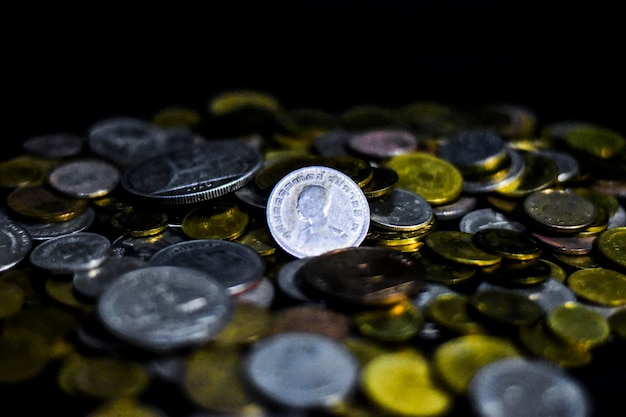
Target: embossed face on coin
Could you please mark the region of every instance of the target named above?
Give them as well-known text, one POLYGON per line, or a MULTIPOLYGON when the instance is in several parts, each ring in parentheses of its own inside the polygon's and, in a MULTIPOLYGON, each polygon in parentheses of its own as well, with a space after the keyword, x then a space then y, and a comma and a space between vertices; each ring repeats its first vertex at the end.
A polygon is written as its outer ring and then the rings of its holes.
POLYGON ((335 249, 359 246, 366 236, 370 220, 369 204, 363 192, 353 179, 342 172, 329 167, 317 166, 307 166, 293 171, 283 177, 275 186, 269 196, 266 215, 269 229, 276 242, 288 253, 298 258, 317 255, 335 249))

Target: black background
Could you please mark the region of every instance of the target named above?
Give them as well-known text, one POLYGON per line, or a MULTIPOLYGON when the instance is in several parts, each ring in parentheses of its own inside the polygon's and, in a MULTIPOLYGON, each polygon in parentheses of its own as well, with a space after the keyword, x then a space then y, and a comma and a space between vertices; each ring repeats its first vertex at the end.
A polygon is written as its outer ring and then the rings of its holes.
POLYGON ((33 135, 62 132, 84 133, 90 124, 109 115, 152 116, 158 109, 171 105, 188 105, 205 112, 207 100, 220 91, 235 89, 258 89, 275 95, 286 109, 313 107, 338 112, 357 104, 375 104, 393 107, 419 100, 434 100, 465 108, 492 102, 510 102, 525 105, 535 111, 541 124, 564 120, 593 121, 624 133, 624 35, 617 8, 608 1, 577 3, 566 1, 464 1, 456 0, 400 1, 270 1, 221 1, 89 2, 85 5, 40 4, 29 2, 7 6, 4 19, 13 25, 3 28, 3 90, 5 135, 11 153, 23 140, 33 135))

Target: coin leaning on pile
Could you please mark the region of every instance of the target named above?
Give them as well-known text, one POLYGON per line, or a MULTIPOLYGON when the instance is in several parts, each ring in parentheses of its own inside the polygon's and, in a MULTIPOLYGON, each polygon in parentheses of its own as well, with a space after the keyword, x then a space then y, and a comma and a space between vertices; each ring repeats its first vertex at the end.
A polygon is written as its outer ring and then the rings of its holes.
POLYGON ((4 200, 0 217, 0 321, 0 384, 14 386, 31 379, 57 385, 63 397, 88 400, 80 415, 120 415, 133 412, 154 416, 184 415, 414 416, 499 415, 528 415, 523 404, 532 404, 532 415, 590 415, 604 409, 589 381, 579 380, 610 356, 624 375, 623 360, 609 354, 624 346, 626 299, 626 215, 624 211, 626 140, 617 132, 585 122, 558 123, 540 128, 530 109, 512 105, 463 111, 439 104, 417 102, 398 109, 359 106, 338 115, 303 109, 284 109, 276 98, 257 91, 231 91, 212 97, 204 111, 176 107, 163 109, 149 121, 125 116, 98 121, 82 136, 54 132, 25 140, 22 155, 0 162, 4 200), (164 387, 178 392, 176 405, 153 393, 164 387), (44 369, 57 368, 51 381, 44 369), (559 401, 547 400, 557 390, 559 401))

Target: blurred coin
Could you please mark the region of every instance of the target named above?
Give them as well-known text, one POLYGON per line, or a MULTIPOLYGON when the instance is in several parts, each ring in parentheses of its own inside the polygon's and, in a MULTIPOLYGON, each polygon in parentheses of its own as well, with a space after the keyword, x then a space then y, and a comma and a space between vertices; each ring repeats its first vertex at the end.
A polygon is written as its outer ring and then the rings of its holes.
POLYGON ((106 161, 97 159, 77 159, 62 163, 52 168, 47 177, 48 184, 56 190, 71 197, 80 198, 90 198, 101 197, 112 192, 117 186, 120 180, 121 174, 120 170, 114 165, 106 161))
POLYGON ((280 308, 274 311, 271 328, 273 333, 300 332, 312 333, 326 336, 336 340, 341 340, 347 338, 350 333, 352 323, 348 316, 343 313, 335 311, 320 304, 303 303, 302 304, 280 308))
POLYGON ((8 219, 4 220, 0 219, 0 271, 4 271, 12 268, 29 255, 32 247, 32 239, 26 228, 19 224, 8 219))
POLYGON ((490 288, 484 288, 473 293, 469 298, 469 305, 482 317, 493 323, 515 326, 519 326, 530 325, 538 321, 543 315, 543 310, 530 298, 514 292, 506 291, 501 291, 495 287, 490 288))
POLYGON ((249 222, 249 216, 247 212, 235 202, 225 201, 216 201, 207 203, 188 212, 183 219, 182 224, 182 231, 189 237, 193 239, 215 239, 234 240, 243 234, 247 227, 249 222))
POLYGON ((90 232, 77 232, 70 234, 61 236, 44 241, 33 249, 29 255, 29 259, 32 265, 43 270, 58 274, 69 273, 94 268, 105 262, 109 255, 110 243, 108 239, 102 235, 90 232))
POLYGON ((51 161, 28 155, 21 155, 6 160, 0 161, 0 187, 13 188, 29 185, 35 185, 41 183, 45 180, 47 173, 56 165, 51 161))
POLYGON ((189 240, 182 231, 172 228, 168 228, 159 234, 142 237, 136 237, 123 234, 111 243, 111 251, 113 256, 120 257, 130 257, 137 258, 143 261, 148 262, 152 256, 160 250, 175 243, 189 240))
POLYGON ((610 329, 607 319, 593 310, 577 302, 568 302, 556 307, 549 312, 545 319, 546 327, 555 335, 565 342, 583 349, 587 349, 594 348, 606 342, 610 333, 610 329))
POLYGON ((501 136, 490 130, 461 130, 455 133, 449 135, 444 138, 437 149, 437 155, 441 158, 451 163, 457 167, 464 176, 477 176, 484 175, 495 172, 503 168, 509 161, 508 155, 506 151, 505 143, 501 136))
POLYGON ((577 296, 584 300, 594 303, 606 306, 618 306, 626 304, 626 275, 610 269, 602 268, 586 268, 574 272, 569 275, 566 282, 567 284, 577 296))
POLYGON ((501 256, 503 258, 517 260, 526 260, 537 259, 542 254, 543 248, 540 242, 531 235, 521 231, 502 228, 484 228, 473 234, 472 240, 474 244, 483 249, 501 256))
POLYGON ((437 296, 430 302, 426 311, 427 317, 442 326, 459 334, 484 334, 488 332, 481 323, 473 318, 469 312, 470 302, 469 298, 466 294, 454 293, 444 293, 437 296))
POLYGON ((578 161, 574 156, 567 152, 551 148, 539 148, 536 152, 551 159, 556 165, 558 170, 557 181, 560 183, 566 183, 576 178, 579 173, 579 165, 578 161))
POLYGON ((388 342, 397 342, 409 340, 417 335, 421 329, 425 320, 422 311, 406 299, 392 306, 385 308, 368 309, 358 312, 353 315, 353 321, 355 326, 362 335, 369 337, 373 339, 388 342))
POLYGON ((610 229, 603 232, 597 237, 596 246, 602 255, 611 262, 622 267, 626 267, 626 227, 615 227, 617 228, 610 229))
POLYGON ((94 208, 88 207, 84 212, 73 218, 65 221, 59 222, 30 221, 24 220, 18 222, 28 233, 33 240, 40 241, 46 240, 68 234, 72 233, 85 231, 92 226, 96 216, 94 208))
POLYGON ((534 151, 523 151, 519 150, 517 151, 524 159, 524 168, 521 174, 516 180, 504 185, 500 185, 495 191, 499 194, 509 197, 518 198, 526 196, 536 191, 543 190, 553 186, 557 181, 557 177, 559 172, 556 163, 550 158, 534 151))
POLYGON ((447 204, 437 206, 433 207, 433 211, 438 220, 444 221, 451 220, 455 220, 467 214, 474 209, 477 203, 476 197, 472 196, 461 195, 459 198, 447 204))
POLYGON ((97 267, 89 269, 76 271, 72 277, 72 288, 81 295, 89 299, 95 299, 100 296, 106 287, 120 275, 125 272, 140 268, 147 266, 147 262, 139 258, 127 256, 113 256, 108 258, 105 262, 97 267))
POLYGON ((41 374, 51 359, 51 344, 43 336, 27 331, 17 333, 0 335, 0 382, 5 383, 17 383, 33 379, 41 374))
POLYGON ((157 235, 163 232, 169 227, 168 216, 165 212, 134 208, 118 212, 111 216, 109 220, 109 224, 118 231, 128 236, 135 237, 145 237, 157 235))
POLYGON ((502 187, 506 187, 516 182, 522 175, 524 171, 526 162, 522 155, 517 150, 511 149, 506 150, 510 162, 501 170, 493 174, 482 177, 470 178, 464 178, 463 184, 462 188, 464 192, 472 194, 479 193, 487 193, 495 191, 502 187))
POLYGON ((473 242, 473 234, 459 231, 449 230, 450 231, 442 230, 440 231, 434 231, 427 235, 424 242, 427 248, 433 252, 446 260, 466 265, 485 266, 494 265, 502 261, 502 256, 488 252, 476 246, 473 242))
POLYGON ((480 230, 488 228, 501 228, 522 231, 526 228, 524 225, 513 220, 504 214, 491 208, 484 208, 480 209, 474 210, 463 215, 459 221, 459 230, 463 232, 474 234, 480 230))
POLYGON ((518 332, 518 336, 521 343, 527 350, 537 357, 545 359, 558 366, 565 368, 578 368, 588 365, 592 359, 591 351, 587 349, 581 349, 577 346, 566 343, 557 337, 548 329, 547 329, 543 320, 542 320, 530 326, 521 326, 518 332))
POLYGON ((86 138, 80 135, 69 133, 51 133, 27 138, 22 144, 22 149, 27 152, 33 155, 45 158, 65 158, 79 155, 84 149, 86 138))
POLYGON ((418 146, 418 140, 409 130, 387 129, 377 128, 379 129, 367 130, 360 133, 355 133, 348 141, 348 145, 349 149, 364 158, 370 160, 377 161, 401 154, 416 151, 418 146))
POLYGON ((15 214, 31 220, 50 222, 62 222, 72 219, 85 212, 88 207, 88 200, 66 196, 41 184, 20 187, 15 189, 7 196, 6 203, 7 207, 15 214))
POLYGON ((395 188, 387 194, 377 198, 369 198, 370 214, 370 219, 373 225, 384 229, 398 231, 413 231, 425 227, 432 219, 434 215, 432 208, 428 202, 421 196, 411 191, 395 188))

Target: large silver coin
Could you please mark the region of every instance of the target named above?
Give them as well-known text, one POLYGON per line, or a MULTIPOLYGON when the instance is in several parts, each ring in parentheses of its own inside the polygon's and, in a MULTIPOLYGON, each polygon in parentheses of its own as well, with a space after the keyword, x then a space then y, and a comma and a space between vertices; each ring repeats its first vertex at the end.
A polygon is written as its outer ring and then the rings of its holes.
POLYGON ((191 204, 201 202, 224 195, 241 188, 252 180, 264 160, 259 152, 244 142, 234 139, 232 140, 212 140, 202 144, 195 144, 167 154, 163 154, 140 162, 125 170, 121 182, 124 189, 134 196, 152 203, 171 205, 191 204))
POLYGON ((269 230, 279 246, 288 253, 298 258, 314 256, 336 249, 359 246, 366 236, 370 222, 370 211, 369 204, 363 192, 354 180, 342 172, 331 168, 320 166, 308 166, 294 170, 279 180, 272 190, 268 199, 266 215, 269 230))
POLYGON ((161 266, 165 265, 195 268, 203 271, 213 276, 233 295, 243 292, 259 282, 265 271, 265 263, 263 259, 255 250, 244 244, 225 240, 197 239, 173 244, 162 249, 155 253, 149 261, 149 266, 161 266))
POLYGON ((77 271, 94 268, 100 265, 108 259, 110 246, 109 240, 102 235, 96 233, 86 232, 76 232, 47 240, 35 247, 30 253, 29 258, 32 265, 38 268, 54 273, 73 273, 77 271))
POLYGON ((587 417, 591 415, 591 408, 588 394, 585 390, 583 385, 561 368, 547 362, 518 358, 508 358, 493 362, 480 369, 471 380, 468 391, 470 402, 475 412, 478 417, 587 417))
POLYGON ((288 332, 268 337, 256 343, 245 359, 243 365, 243 372, 251 386, 270 402, 294 409, 305 409, 327 407, 340 403, 352 392, 358 381, 358 363, 351 353, 339 342, 326 336, 311 333, 297 332, 288 332))
POLYGON ((26 229, 3 215, 0 218, 0 271, 4 271, 9 269, 17 264, 27 256, 32 246, 32 240, 26 229))
POLYGON ((105 328, 118 338, 134 346, 161 353, 206 343, 231 320, 233 308, 233 302, 225 287, 220 284, 212 275, 196 269, 176 266, 157 266, 138 269, 123 273, 106 288, 97 301, 97 314, 105 328))

